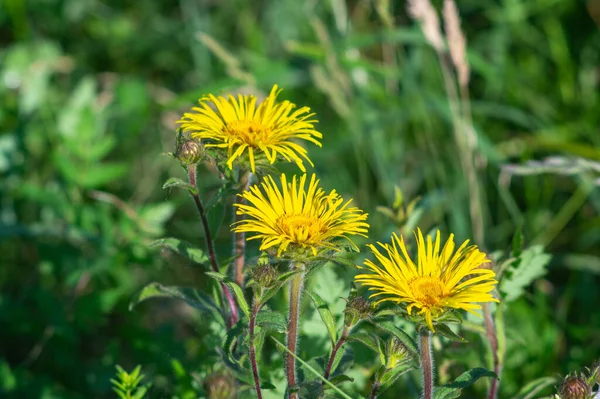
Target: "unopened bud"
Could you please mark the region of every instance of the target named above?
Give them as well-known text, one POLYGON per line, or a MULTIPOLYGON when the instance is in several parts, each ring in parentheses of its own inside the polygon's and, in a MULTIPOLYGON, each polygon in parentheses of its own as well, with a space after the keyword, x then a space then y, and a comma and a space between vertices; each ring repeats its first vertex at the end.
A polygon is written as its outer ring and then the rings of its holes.
POLYGON ((175 155, 183 164, 187 165, 191 165, 199 162, 202 158, 203 154, 203 150, 202 146, 198 141, 194 140, 186 140, 179 144, 175 155))
POLYGON ((355 325, 360 321, 369 317, 371 313, 372 309, 371 303, 364 298, 359 296, 356 296, 348 300, 344 313, 345 316, 344 321, 346 326, 351 327, 355 325))
POLYGON ((207 393, 207 399, 230 399, 236 397, 236 393, 237 389, 236 384, 234 380, 231 376, 223 374, 211 374, 204 382, 204 387, 207 393))
POLYGON ((577 375, 567 376, 563 381, 559 389, 559 392, 561 399, 587 399, 591 396, 592 390, 585 379, 577 375))
POLYGON ((269 288, 273 286, 277 281, 278 274, 276 270, 271 266, 267 264, 263 264, 255 267, 252 272, 252 276, 254 280, 260 287, 265 288, 269 288))
POLYGON ((411 356, 406 347, 401 341, 396 338, 391 338, 386 345, 386 369, 392 369, 411 360, 411 356))

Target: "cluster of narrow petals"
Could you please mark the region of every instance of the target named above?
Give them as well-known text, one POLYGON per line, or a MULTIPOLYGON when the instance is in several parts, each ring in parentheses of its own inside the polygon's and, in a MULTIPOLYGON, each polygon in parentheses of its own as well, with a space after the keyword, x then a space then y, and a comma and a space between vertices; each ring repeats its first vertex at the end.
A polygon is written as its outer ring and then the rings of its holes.
POLYGON ((296 108, 295 104, 288 101, 277 102, 277 97, 281 90, 275 85, 266 99, 258 105, 256 97, 252 95, 238 95, 237 99, 230 95, 226 97, 209 95, 199 99, 199 106, 192 108, 192 112, 185 113, 177 123, 194 138, 200 139, 207 148, 213 147, 227 149, 227 165, 231 170, 235 161, 247 154, 252 172, 256 170, 255 156, 263 155, 272 165, 279 155, 289 162, 295 162, 302 171, 306 170, 303 163, 304 160, 313 165, 307 154, 307 150, 294 140, 308 141, 320 146, 321 133, 315 130, 314 124, 318 121, 313 119, 314 113, 311 113, 309 107, 296 108))
POLYGON ((373 245, 369 245, 378 263, 366 259, 363 268, 370 272, 356 275, 356 280, 375 291, 371 297, 380 297, 378 303, 389 301, 405 306, 410 315, 415 308, 423 316, 429 328, 434 331, 433 321, 449 309, 462 309, 472 313, 481 307, 480 303, 496 301, 491 292, 497 283, 494 271, 480 266, 489 262, 485 254, 467 240, 456 251, 452 234, 440 250, 441 242, 439 230, 434 242, 429 235, 426 240, 419 229, 416 235, 417 253, 417 263, 413 261, 408 253, 403 237, 393 235, 391 244, 378 243, 382 251, 373 245))
POLYGON ((366 222, 367 215, 358 208, 350 206, 352 200, 345 201, 334 189, 328 195, 319 185, 319 181, 313 173, 309 182, 305 173, 299 179, 295 176, 289 182, 284 173, 280 177, 281 189, 270 175, 259 185, 255 185, 242 195, 248 203, 236 203, 238 214, 248 216, 233 226, 233 231, 255 234, 248 239, 262 239, 260 250, 266 250, 273 247, 277 247, 278 256, 286 252, 308 252, 315 256, 323 249, 337 250, 337 246, 333 241, 338 238, 344 238, 354 245, 348 236, 357 234, 366 237, 369 226, 366 222))

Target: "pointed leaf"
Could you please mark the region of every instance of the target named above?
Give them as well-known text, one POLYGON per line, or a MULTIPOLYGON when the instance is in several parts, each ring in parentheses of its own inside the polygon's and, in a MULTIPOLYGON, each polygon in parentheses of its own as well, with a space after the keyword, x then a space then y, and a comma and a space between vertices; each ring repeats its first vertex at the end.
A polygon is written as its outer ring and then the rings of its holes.
POLYGON ((388 321, 372 321, 373 324, 380 329, 390 333, 401 341, 406 347, 410 351, 414 358, 418 358, 418 351, 416 342, 405 332, 401 329, 395 326, 392 322, 388 321))
POLYGON ((196 195, 197 193, 198 195, 198 189, 192 185, 178 178, 172 177, 171 177, 167 179, 167 181, 163 184, 162 188, 164 189, 173 188, 180 188, 186 190, 192 194, 196 195))
POLYGON ((192 288, 188 288, 169 286, 164 286, 158 283, 154 282, 147 285, 138 292, 131 300, 129 306, 130 312, 138 304, 150 298, 171 298, 185 301, 187 304, 201 311, 214 315, 221 315, 219 308, 215 304, 212 299, 202 292, 192 288))
POLYGON ((381 393, 383 392, 393 385, 394 383, 401 375, 414 368, 411 364, 405 364, 394 368, 390 370, 386 370, 381 382, 381 386, 378 392, 381 393))
POLYGON ((315 293, 310 291, 311 290, 306 290, 306 292, 313 302, 319 313, 326 327, 333 345, 335 345, 337 339, 337 335, 336 330, 335 321, 331 312, 326 302, 319 296, 315 293))
POLYGON ((209 261, 208 257, 204 251, 194 246, 190 243, 185 241, 174 238, 164 238, 157 240, 153 241, 150 245, 150 247, 157 247, 170 250, 196 263, 206 265, 209 261))
POLYGON ((441 323, 437 324, 435 324, 435 334, 437 334, 449 339, 454 342, 467 343, 468 343, 468 341, 455 333, 445 324, 441 323))
POLYGON ((245 298, 242 290, 240 286, 224 274, 215 272, 206 272, 206 276, 207 275, 221 282, 227 286, 234 294, 240 308, 248 319, 250 316, 250 311, 249 306, 245 298))
POLYGON ((271 331, 275 331, 281 333, 285 333, 287 330, 287 326, 286 317, 282 313, 269 310, 261 310, 257 315, 256 320, 256 324, 261 327, 271 331))
POLYGON ((379 341, 379 337, 373 334, 362 332, 357 333, 351 333, 346 340, 350 341, 359 342, 371 349, 376 353, 379 353, 379 347, 380 343, 379 341))
POLYGON ((504 297, 504 301, 507 302, 517 299, 524 293, 526 288, 535 280, 546 274, 546 268, 550 261, 551 257, 549 254, 545 253, 543 247, 538 245, 528 248, 522 252, 517 261, 510 265, 506 271, 505 275, 502 279, 499 287, 504 297))
POLYGON ((435 389, 433 397, 435 399, 453 399, 457 398, 461 395, 462 389, 469 387, 479 379, 483 377, 490 377, 498 379, 495 373, 484 368, 476 368, 468 371, 459 376, 455 381, 435 389))

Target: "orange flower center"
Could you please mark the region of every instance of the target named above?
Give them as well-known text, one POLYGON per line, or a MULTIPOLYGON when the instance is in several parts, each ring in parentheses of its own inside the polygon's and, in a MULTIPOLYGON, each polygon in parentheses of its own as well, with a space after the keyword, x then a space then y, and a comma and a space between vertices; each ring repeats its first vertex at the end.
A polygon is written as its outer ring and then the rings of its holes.
POLYGON ((271 129, 253 120, 237 120, 228 122, 224 128, 223 127, 224 132, 244 143, 252 147, 258 147, 259 144, 268 141, 271 134, 271 129))
POLYGON ((410 282, 410 288, 415 299, 428 307, 434 306, 442 300, 446 296, 444 292, 444 287, 441 281, 435 277, 418 277, 410 282))

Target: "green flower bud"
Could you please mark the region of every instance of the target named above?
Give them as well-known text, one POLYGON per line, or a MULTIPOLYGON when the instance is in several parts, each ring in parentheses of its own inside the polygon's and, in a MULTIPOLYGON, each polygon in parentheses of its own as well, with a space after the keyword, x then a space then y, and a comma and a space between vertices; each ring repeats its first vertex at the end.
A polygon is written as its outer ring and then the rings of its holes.
POLYGON ((204 152, 202 145, 197 141, 192 139, 183 141, 179 144, 175 154, 176 158, 180 160, 184 165, 191 165, 197 163, 203 158, 204 152))
POLYGON ((406 363, 411 360, 411 356, 405 345, 401 341, 396 338, 391 338, 386 344, 385 352, 386 354, 386 361, 385 368, 389 370, 397 367, 401 365, 406 363))
POLYGON ((272 287, 277 281, 278 274, 276 270, 270 265, 266 264, 262 264, 255 267, 252 272, 252 277, 259 287, 267 289, 272 287))
POLYGON ((344 322, 347 327, 351 327, 355 325, 362 320, 367 318, 370 316, 372 309, 371 303, 364 298, 359 296, 355 296, 348 300, 346 307, 344 311, 344 322))
POLYGON ((567 376, 563 381, 559 389, 559 392, 561 399, 587 399, 591 396, 592 390, 585 379, 577 375, 567 376))

